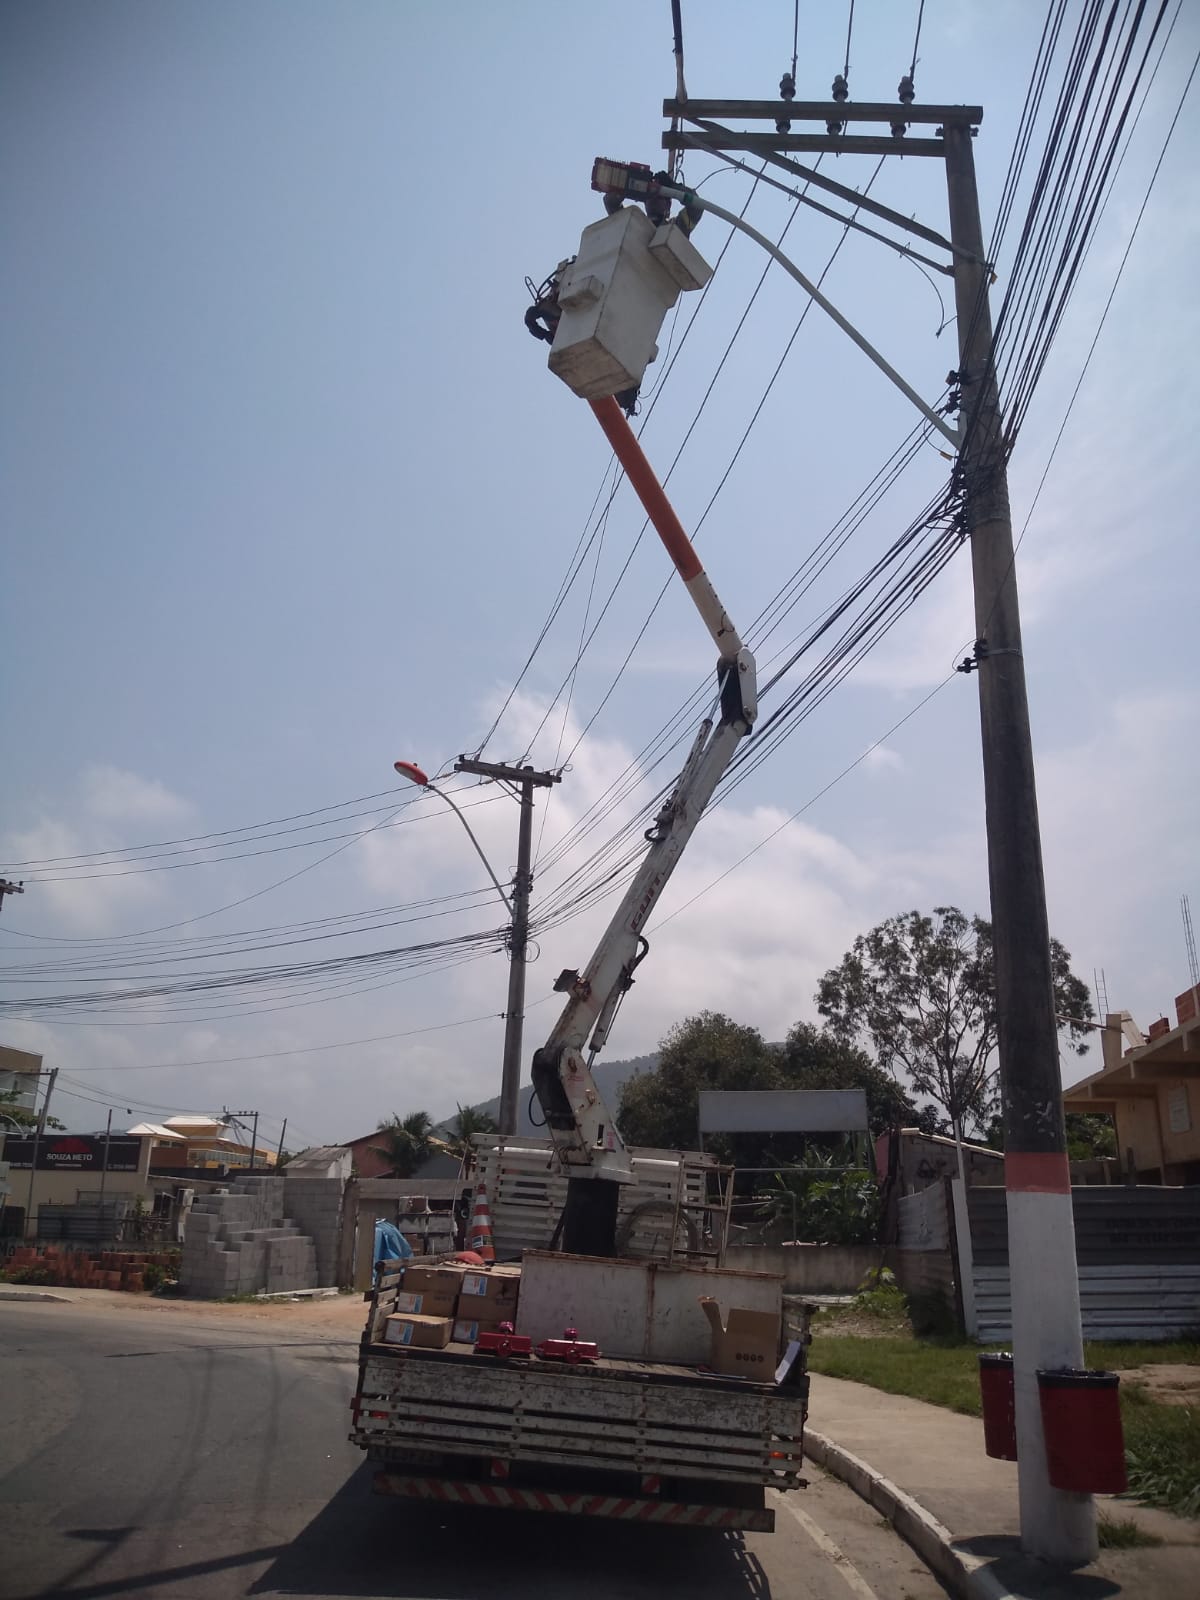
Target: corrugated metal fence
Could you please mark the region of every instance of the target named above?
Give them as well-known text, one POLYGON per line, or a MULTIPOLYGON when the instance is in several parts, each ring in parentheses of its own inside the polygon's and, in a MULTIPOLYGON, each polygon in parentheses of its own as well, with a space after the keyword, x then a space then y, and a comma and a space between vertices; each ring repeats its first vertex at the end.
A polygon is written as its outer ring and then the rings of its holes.
POLYGON ((931 1294, 941 1296, 951 1308, 956 1306, 955 1275, 952 1251, 952 1229, 946 1183, 941 1180, 913 1194, 901 1197, 897 1203, 898 1235, 892 1264, 898 1281, 907 1294, 931 1294))
MULTIPOLYGON (((1072 1190, 1084 1336, 1096 1339, 1159 1339, 1182 1336, 1200 1328, 1200 1188, 1074 1188, 1072 1190)), ((972 1187, 967 1194, 974 1258, 974 1278, 979 1340, 989 1342, 1007 1340, 1012 1334, 1005 1191, 972 1187)))

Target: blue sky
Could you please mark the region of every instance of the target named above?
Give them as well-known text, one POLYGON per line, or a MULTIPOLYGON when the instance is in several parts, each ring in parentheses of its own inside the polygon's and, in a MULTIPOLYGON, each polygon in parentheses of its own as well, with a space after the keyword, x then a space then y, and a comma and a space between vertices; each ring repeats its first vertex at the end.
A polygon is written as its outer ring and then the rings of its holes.
MULTIPOLYGON (((0 913, 6 995, 56 988, 30 962, 146 954, 132 936, 156 928, 155 960, 191 972, 195 947, 164 943, 439 899, 437 920, 303 947, 303 956, 343 954, 497 926, 474 855, 453 818, 425 800, 359 841, 343 839, 389 813, 269 841, 308 848, 174 870, 99 876, 17 864, 234 829, 390 790, 397 755, 437 768, 482 740, 536 640, 610 465, 603 437, 522 328, 526 275, 540 281, 600 212, 587 180, 595 154, 658 162, 661 100, 675 87, 668 5, 610 4, 600 27, 585 8, 384 3, 39 3, 0 15, 0 177, 7 236, 0 286, 9 313, 0 406, 6 560, 3 711, 7 754, 0 851, 28 890, 0 913)), ((1019 565, 1052 926, 1087 979, 1103 968, 1110 1001, 1147 1025, 1188 981, 1178 898, 1191 890, 1197 909, 1194 439, 1198 428, 1196 90, 1182 112, 1097 347, 1020 549, 1019 565)), ((660 912, 661 930, 613 1035, 611 1057, 650 1050, 670 1023, 709 1006, 781 1037, 857 932, 892 912, 947 903, 987 911, 975 682, 956 676, 912 720, 735 872, 710 886, 934 689, 973 639, 969 570, 959 559, 858 671, 703 826, 660 912)), ((55 1022, 5 1019, 3 1042, 38 1050, 95 1099, 63 1100, 76 1127, 117 1111, 253 1105, 306 1140, 358 1135, 391 1110, 445 1111, 498 1089, 505 962, 494 955, 339 996, 247 991, 236 1003, 55 1022)), ((734 620, 753 618, 913 426, 907 405, 817 311, 808 316, 735 465, 723 476, 805 304, 797 286, 773 269, 746 313, 766 257, 735 240, 699 313, 685 301, 658 367, 689 329, 642 437, 663 475, 689 432, 669 490, 682 518, 697 540, 734 620)), ((712 669, 707 637, 676 586, 592 722, 666 575, 662 551, 642 540, 564 700, 555 698, 642 525, 625 488, 485 752, 516 760, 550 708, 531 759, 571 765, 546 814, 535 902, 665 778, 668 765, 557 867, 552 847, 712 669)), ((1014 522, 1022 530, 1200 43, 1200 20, 1184 6, 1122 165, 1011 464, 1014 522)), ((994 217, 1043 16, 1034 3, 927 0, 916 75, 919 99, 985 106, 976 152, 985 223, 994 217)), ((825 291, 924 395, 935 400, 955 360, 949 296, 885 248, 855 235, 838 251, 825 291)), ((684 3, 687 83, 693 97, 769 97, 791 57, 792 6, 684 3)), ((790 622, 795 634, 867 566, 944 481, 947 463, 928 446, 790 622)), ((851 43, 851 94, 889 101, 911 58, 917 6, 859 0, 851 43)), ((552 976, 585 962, 606 914, 601 906, 546 934, 529 979, 528 1055, 553 1018, 552 976)), ((800 7, 799 95, 822 99, 845 54, 845 7, 800 7)), ((939 228, 946 224, 940 163, 888 162, 871 193, 939 228)), ((472 821, 502 876, 515 856, 516 808, 484 789, 472 821)), ((842 229, 802 210, 784 246, 811 277, 825 268, 842 229)), ((697 157, 686 175, 723 206, 741 208, 751 181, 697 157)), ((791 202, 759 189, 747 216, 778 238, 791 202)), ((837 179, 863 186, 875 162, 840 157, 837 179)), ((713 262, 727 231, 710 218, 694 237, 713 262)))

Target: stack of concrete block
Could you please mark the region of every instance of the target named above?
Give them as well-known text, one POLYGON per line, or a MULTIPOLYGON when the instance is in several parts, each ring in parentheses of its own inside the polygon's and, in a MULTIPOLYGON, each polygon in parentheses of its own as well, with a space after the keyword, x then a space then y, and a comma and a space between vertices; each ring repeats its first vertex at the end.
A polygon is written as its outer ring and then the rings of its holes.
POLYGON ((284 1217, 283 1186, 279 1178, 249 1176, 237 1179, 228 1193, 197 1196, 189 1215, 180 1268, 180 1285, 184 1292, 200 1298, 222 1298, 237 1294, 292 1291, 317 1287, 316 1253, 312 1239, 302 1234, 296 1223, 284 1217))
POLYGON ((285 1170, 284 1201, 288 1215, 296 1219, 304 1233, 312 1239, 315 1249, 318 1287, 335 1287, 338 1282, 338 1258, 342 1222, 343 1182, 337 1178, 313 1177, 292 1173, 290 1167, 285 1170))

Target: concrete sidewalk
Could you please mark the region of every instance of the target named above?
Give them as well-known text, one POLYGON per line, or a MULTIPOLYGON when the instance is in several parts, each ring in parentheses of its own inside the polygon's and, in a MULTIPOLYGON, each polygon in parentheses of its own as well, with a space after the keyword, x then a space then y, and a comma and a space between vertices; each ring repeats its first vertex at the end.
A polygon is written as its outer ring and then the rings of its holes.
POLYGON ((813 1374, 807 1449, 808 1457, 847 1482, 889 1519, 956 1596, 993 1600, 1010 1595, 1029 1600, 1100 1600, 1121 1595, 1130 1600, 1179 1600, 1200 1594, 1200 1524, 1141 1506, 1122 1497, 1098 1497, 1099 1514, 1111 1521, 1130 1522, 1164 1542, 1154 1548, 1102 1549, 1097 1562, 1075 1573, 1062 1573, 1020 1555, 1016 1464, 989 1459, 984 1452, 982 1422, 920 1401, 889 1395, 863 1385, 813 1374))

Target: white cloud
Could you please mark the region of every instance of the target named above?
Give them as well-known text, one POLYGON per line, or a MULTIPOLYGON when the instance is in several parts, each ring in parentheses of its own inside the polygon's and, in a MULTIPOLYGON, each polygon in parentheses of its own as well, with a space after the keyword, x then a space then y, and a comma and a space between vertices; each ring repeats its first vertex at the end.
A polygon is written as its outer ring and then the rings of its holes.
POLYGON ((95 818, 116 823, 178 820, 192 814, 193 807, 158 780, 145 778, 109 765, 92 765, 84 770, 83 787, 86 810, 95 818))
POLYGON ((43 815, 28 828, 11 830, 3 838, 4 855, 9 861, 35 863, 25 871, 27 908, 32 914, 36 900, 38 925, 58 926, 72 935, 91 935, 115 930, 164 898, 163 886, 155 873, 135 870, 135 864, 110 854, 141 841, 129 834, 153 823, 179 822, 193 814, 193 807, 158 781, 107 765, 91 765, 82 772, 75 802, 64 806, 65 816, 43 815), (89 855, 99 856, 94 862, 79 859, 89 855))
POLYGON ((1158 1014, 1186 984, 1186 966, 1178 899, 1200 873, 1194 799, 1200 774, 1192 733, 1200 717, 1200 693, 1168 688, 1128 694, 1115 701, 1101 724, 1083 738, 1042 756, 1037 773, 1052 927, 1073 952, 1076 971, 1090 980, 1093 968, 1106 970, 1110 1002, 1145 1019, 1158 1014), (1179 930, 1177 939, 1162 939, 1164 925, 1179 930))
POLYGON ((26 873, 27 910, 37 906, 39 924, 59 926, 75 935, 100 934, 120 926, 131 914, 136 915, 160 898, 161 890, 149 874, 122 871, 117 864, 92 866, 60 859, 80 856, 85 852, 114 848, 111 838, 103 838, 94 827, 86 830, 52 819, 43 819, 28 830, 11 832, 5 836, 6 854, 12 859, 45 862, 26 873))
POLYGON ((862 764, 869 773, 878 774, 903 770, 905 765, 902 757, 895 751, 884 745, 879 745, 867 751, 862 764))

